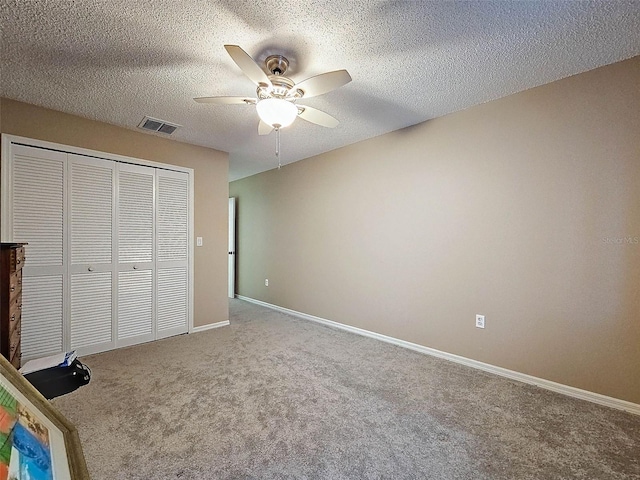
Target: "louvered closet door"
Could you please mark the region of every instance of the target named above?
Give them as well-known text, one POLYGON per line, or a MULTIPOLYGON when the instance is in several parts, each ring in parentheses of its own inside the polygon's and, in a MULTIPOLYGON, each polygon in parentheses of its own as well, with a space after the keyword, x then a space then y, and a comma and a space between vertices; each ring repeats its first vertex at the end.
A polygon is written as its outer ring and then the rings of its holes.
POLYGON ((188 263, 189 234, 188 221, 189 178, 186 173, 163 170, 157 170, 157 219, 156 223, 157 245, 157 302, 157 338, 180 334, 188 331, 188 263))
POLYGON ((115 266, 113 251, 113 242, 115 223, 114 187, 115 181, 115 163, 108 160, 95 159, 69 154, 70 196, 69 202, 70 246, 70 305, 69 326, 70 332, 69 343, 71 349, 78 349, 80 354, 87 354, 114 348, 113 293, 115 266))
POLYGON ((118 189, 117 204, 118 230, 117 327, 117 346, 126 346, 155 339, 155 330, 154 319, 155 315, 153 273, 154 260, 153 255, 155 238, 154 231, 155 214, 154 205, 155 170, 150 167, 137 166, 126 164, 117 164, 118 189))
POLYGON ((63 292, 65 280, 65 260, 64 246, 65 218, 64 211, 66 154, 43 149, 14 145, 10 161, 11 175, 11 196, 12 239, 17 242, 27 242, 25 266, 23 270, 23 309, 21 317, 23 363, 29 359, 60 352, 63 348, 63 321, 66 307, 63 301, 63 292))

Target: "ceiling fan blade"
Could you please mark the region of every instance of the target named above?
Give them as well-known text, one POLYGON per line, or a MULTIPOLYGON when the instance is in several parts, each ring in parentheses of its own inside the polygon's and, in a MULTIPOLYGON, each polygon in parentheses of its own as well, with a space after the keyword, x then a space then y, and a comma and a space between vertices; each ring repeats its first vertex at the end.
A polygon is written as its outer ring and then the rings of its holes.
POLYGON ((262 69, 242 48, 236 45, 225 45, 224 47, 234 61, 247 77, 253 81, 257 85, 264 84, 270 87, 272 86, 271 82, 264 71, 262 69))
POLYGON ((294 90, 300 90, 304 92, 303 98, 307 98, 323 94, 338 88, 348 83, 352 80, 350 74, 345 70, 339 70, 320 74, 302 81, 294 86, 294 90))
POLYGON ((306 106, 298 105, 298 107, 303 108, 302 112, 297 115, 301 118, 309 122, 322 126, 330 128, 334 128, 340 123, 337 119, 330 115, 320 110, 310 107, 306 106))
POLYGON ((199 97, 193 99, 198 103, 213 104, 220 105, 247 104, 255 104, 257 100, 253 98, 242 97, 226 96, 217 96, 213 97, 199 97))
POLYGON ((258 134, 261 135, 266 135, 270 134, 273 129, 273 127, 265 122, 261 121, 260 119, 258 126, 258 134))

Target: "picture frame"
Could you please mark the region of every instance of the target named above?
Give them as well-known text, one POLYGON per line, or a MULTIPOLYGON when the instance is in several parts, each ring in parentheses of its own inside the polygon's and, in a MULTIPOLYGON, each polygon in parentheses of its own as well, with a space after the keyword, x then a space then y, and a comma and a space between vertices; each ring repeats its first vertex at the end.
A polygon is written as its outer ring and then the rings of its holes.
POLYGON ((17 371, 4 357, 0 356, 0 480, 9 478, 19 480, 25 479, 48 480, 85 480, 90 479, 78 433, 74 425, 70 422, 17 371))

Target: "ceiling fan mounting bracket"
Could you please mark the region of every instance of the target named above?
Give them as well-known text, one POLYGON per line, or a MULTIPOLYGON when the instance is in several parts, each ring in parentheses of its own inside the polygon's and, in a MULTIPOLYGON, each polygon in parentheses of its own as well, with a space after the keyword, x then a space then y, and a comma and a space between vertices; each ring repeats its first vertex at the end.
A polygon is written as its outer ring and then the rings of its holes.
POLYGON ((289 67, 289 62, 285 56, 279 55, 271 55, 265 59, 265 64, 268 70, 272 75, 277 76, 284 75, 289 67))

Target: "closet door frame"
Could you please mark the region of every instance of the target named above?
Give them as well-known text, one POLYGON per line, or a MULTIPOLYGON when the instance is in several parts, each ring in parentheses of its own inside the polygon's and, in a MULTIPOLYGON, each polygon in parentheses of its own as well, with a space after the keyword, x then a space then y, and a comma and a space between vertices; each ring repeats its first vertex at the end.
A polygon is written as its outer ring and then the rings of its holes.
MULTIPOLYGON (((105 152, 98 151, 46 141, 2 133, 1 138, 1 172, 2 192, 0 198, 0 210, 1 214, 0 227, 0 241, 9 242, 13 241, 12 234, 13 228, 12 203, 12 150, 14 145, 21 145, 83 156, 91 158, 110 160, 121 163, 151 167, 169 171, 183 172, 188 174, 189 188, 188 219, 188 333, 195 331, 193 324, 194 282, 194 169, 141 159, 105 152)), ((66 292, 63 299, 65 317, 68 318, 70 300, 69 296, 70 289, 68 272, 66 272, 65 288, 66 292)), ((67 349, 70 341, 68 327, 64 324, 63 336, 67 349)), ((67 213, 65 211, 65 223, 68 224, 67 213)), ((67 227, 67 238, 64 243, 69 243, 67 227)), ((65 189, 68 185, 68 180, 65 180, 65 189)), ((68 251, 65 247, 65 255, 68 256, 68 251)), ((68 258, 65 265, 69 265, 68 258)), ((113 251, 114 257, 117 252, 113 251)), ((68 192, 64 194, 68 197, 68 192)))

